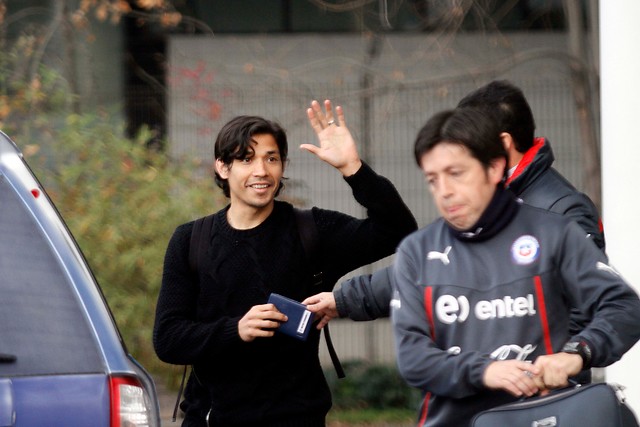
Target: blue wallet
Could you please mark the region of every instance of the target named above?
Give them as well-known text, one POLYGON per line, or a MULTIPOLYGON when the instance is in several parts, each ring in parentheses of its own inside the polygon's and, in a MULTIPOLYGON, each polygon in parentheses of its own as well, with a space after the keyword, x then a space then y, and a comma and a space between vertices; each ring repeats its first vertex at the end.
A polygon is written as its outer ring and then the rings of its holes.
POLYGON ((280 324, 276 331, 293 337, 302 340, 306 340, 313 321, 313 313, 305 308, 306 306, 296 301, 275 293, 269 295, 268 303, 274 304, 278 310, 288 317, 288 321, 280 324))

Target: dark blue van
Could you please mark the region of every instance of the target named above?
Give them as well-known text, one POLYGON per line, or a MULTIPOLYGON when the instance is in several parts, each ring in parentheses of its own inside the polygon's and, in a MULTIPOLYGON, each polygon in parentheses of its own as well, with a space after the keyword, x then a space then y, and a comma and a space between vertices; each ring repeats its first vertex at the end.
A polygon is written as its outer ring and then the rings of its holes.
POLYGON ((33 427, 113 427, 160 427, 159 405, 152 377, 128 353, 100 289, 76 243, 48 196, 25 162, 19 149, 6 135, 0 132, 0 426, 33 427))

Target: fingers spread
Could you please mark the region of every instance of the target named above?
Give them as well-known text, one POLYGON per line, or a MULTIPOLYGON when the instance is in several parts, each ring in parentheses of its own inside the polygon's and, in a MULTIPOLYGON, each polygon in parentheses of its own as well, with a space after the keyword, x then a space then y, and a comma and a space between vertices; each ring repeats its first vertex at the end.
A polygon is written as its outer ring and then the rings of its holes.
POLYGON ((307 151, 313 154, 318 155, 321 149, 315 145, 311 144, 301 144, 299 147, 299 148, 307 151))
POLYGON ((311 125, 316 132, 319 132, 332 125, 340 126, 344 126, 345 123, 343 110, 340 106, 336 107, 337 121, 334 117, 332 104, 330 100, 324 100, 324 111, 318 100, 312 100, 310 108, 307 109, 307 115, 311 125))
POLYGON ((344 115, 343 109, 341 106, 337 106, 336 109, 338 120, 339 125, 342 127, 346 126, 346 123, 344 115))
POLYGON ((311 126, 314 130, 317 133, 321 132, 323 128, 322 127, 319 120, 316 115, 316 114, 312 108, 308 108, 307 111, 307 115, 311 126))

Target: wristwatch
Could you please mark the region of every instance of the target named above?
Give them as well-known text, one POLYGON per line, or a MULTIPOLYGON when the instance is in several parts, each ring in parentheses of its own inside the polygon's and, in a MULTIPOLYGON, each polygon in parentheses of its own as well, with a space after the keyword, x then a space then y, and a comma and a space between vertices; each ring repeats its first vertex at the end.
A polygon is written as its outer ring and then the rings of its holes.
POLYGON ((583 363, 583 370, 590 368, 591 364, 591 359, 592 355, 591 350, 589 346, 586 341, 583 340, 579 341, 570 341, 565 344, 561 351, 566 353, 579 355, 582 359, 583 363))

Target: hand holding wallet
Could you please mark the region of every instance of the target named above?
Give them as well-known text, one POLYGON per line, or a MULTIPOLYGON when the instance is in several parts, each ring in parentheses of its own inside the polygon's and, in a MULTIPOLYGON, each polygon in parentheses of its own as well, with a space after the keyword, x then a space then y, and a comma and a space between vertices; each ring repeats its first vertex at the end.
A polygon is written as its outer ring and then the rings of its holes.
POLYGON ((269 295, 268 303, 274 304, 277 309, 288 317, 288 321, 280 324, 276 331, 293 337, 302 340, 306 340, 313 321, 313 313, 305 308, 307 307, 299 302, 275 293, 269 295))

